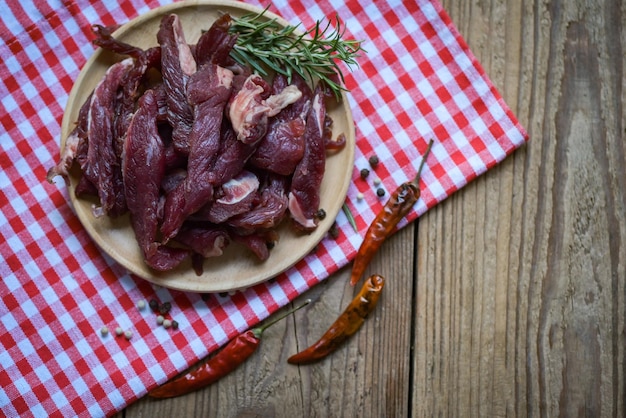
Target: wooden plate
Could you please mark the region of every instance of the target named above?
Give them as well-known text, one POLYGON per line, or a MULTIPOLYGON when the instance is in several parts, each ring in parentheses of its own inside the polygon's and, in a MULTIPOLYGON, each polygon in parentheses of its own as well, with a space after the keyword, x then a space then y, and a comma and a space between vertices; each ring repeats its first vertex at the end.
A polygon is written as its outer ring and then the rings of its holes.
MULTIPOLYGON (((197 276, 188 261, 172 271, 161 273, 146 267, 127 215, 115 220, 105 217, 95 219, 90 210, 93 202, 75 198, 73 191, 79 178, 75 173, 70 179, 70 199, 78 218, 96 243, 108 254, 132 273, 160 286, 187 291, 200 292, 221 292, 245 288, 272 278, 295 264, 310 252, 326 234, 342 206, 351 178, 355 148, 354 127, 351 112, 345 94, 341 103, 327 109, 334 122, 333 136, 344 133, 348 142, 343 150, 327 158, 325 175, 321 187, 321 206, 328 214, 316 230, 308 235, 299 234, 291 230, 289 222, 283 222, 279 228, 280 240, 271 251, 268 261, 260 262, 246 249, 234 243, 227 247, 224 255, 206 260, 203 275, 197 276)), ((261 12, 260 8, 233 1, 194 0, 175 3, 155 9, 125 24, 115 32, 115 36, 122 41, 145 48, 157 45, 156 36, 162 16, 171 13, 178 14, 183 25, 187 41, 195 44, 202 30, 208 29, 220 13, 228 13, 234 16, 261 12)), ((83 68, 70 94, 62 124, 62 148, 68 135, 74 127, 80 107, 111 64, 121 58, 99 48, 83 68)), ((281 25, 287 25, 286 20, 266 11, 267 18, 276 18, 281 25)))

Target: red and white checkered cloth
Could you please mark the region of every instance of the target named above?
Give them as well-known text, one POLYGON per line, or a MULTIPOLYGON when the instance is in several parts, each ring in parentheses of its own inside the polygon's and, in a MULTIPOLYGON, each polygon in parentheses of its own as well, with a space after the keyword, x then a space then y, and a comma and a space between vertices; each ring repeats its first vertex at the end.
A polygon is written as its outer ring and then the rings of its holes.
POLYGON ((37 0, 33 3, 11 0, 0 11, 0 125, 0 279, 0 412, 7 416, 102 416, 114 413, 226 342, 237 333, 249 328, 352 260, 367 228, 384 201, 374 195, 371 175, 367 182, 359 178, 359 168, 368 167, 367 158, 375 153, 381 161, 376 173, 388 193, 415 174, 429 138, 436 140, 423 175, 423 196, 403 226, 502 160, 527 140, 527 135, 495 89, 438 1, 276 0, 270 9, 295 24, 301 22, 308 28, 317 20, 341 16, 351 37, 365 40, 363 46, 368 52, 345 78, 356 125, 357 148, 355 166, 347 202, 356 218, 359 234, 353 231, 342 212, 337 220, 341 233, 337 240, 327 239, 308 257, 277 279, 233 294, 202 295, 157 288, 142 279, 132 277, 94 244, 73 213, 65 186, 45 183, 46 170, 58 160, 61 122, 69 92, 83 65, 94 49, 89 25, 123 23, 169 0, 123 0, 116 3, 92 0, 37 0), (181 324, 178 332, 155 326, 153 314, 135 308, 136 301, 153 299, 172 302, 171 316, 181 324), (102 326, 133 331, 132 340, 99 334, 102 326), (366 199, 356 199, 360 191, 366 199))

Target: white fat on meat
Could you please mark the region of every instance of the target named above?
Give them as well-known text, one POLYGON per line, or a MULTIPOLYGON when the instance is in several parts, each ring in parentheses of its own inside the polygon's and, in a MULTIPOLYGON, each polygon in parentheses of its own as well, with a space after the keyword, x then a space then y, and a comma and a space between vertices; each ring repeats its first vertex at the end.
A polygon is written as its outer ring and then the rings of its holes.
POLYGON ((230 70, 226 68, 220 67, 222 66, 217 66, 217 70, 218 82, 219 85, 227 88, 231 88, 234 76, 234 73, 230 70))
POLYGON ((277 115, 284 108, 300 99, 302 95, 301 91, 294 85, 288 86, 279 93, 271 96, 266 99, 261 99, 264 91, 262 80, 259 75, 254 74, 249 76, 243 84, 242 88, 235 96, 230 104, 229 111, 229 118, 234 129, 237 134, 237 139, 247 144, 254 143, 262 138, 266 131, 267 127, 268 117, 277 115))
POLYGON ((176 14, 173 22, 174 36, 179 54, 179 58, 181 70, 188 76, 196 72, 197 68, 196 62, 191 51, 191 49, 186 41, 181 23, 179 18, 176 14))
POLYGON ((270 109, 268 116, 273 116, 277 115, 280 111, 289 105, 294 103, 302 97, 302 93, 297 86, 293 85, 289 85, 283 89, 280 93, 270 96, 265 102, 270 109))
POLYGON ((321 100, 314 100, 313 102, 313 106, 312 111, 317 123, 317 126, 319 131, 319 135, 323 137, 324 133, 324 118, 320 117, 322 113, 322 107, 323 101, 321 100))
POLYGON ((306 229, 312 229, 316 228, 317 224, 316 226, 314 219, 310 219, 305 216, 303 212, 302 208, 296 197, 293 193, 290 193, 288 199, 288 208, 291 215, 294 220, 300 225, 306 229))
POLYGON ((239 202, 258 189, 260 182, 256 175, 246 170, 242 170, 240 174, 222 185, 222 189, 224 192, 224 196, 218 199, 217 202, 225 204, 234 204, 239 202))

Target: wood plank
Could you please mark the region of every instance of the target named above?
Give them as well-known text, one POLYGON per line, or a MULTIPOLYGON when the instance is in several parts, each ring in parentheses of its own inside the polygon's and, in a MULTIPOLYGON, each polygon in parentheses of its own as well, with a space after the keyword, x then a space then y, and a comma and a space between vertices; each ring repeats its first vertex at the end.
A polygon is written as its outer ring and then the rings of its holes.
POLYGON ((286 364, 287 357, 317 340, 349 303, 358 289, 349 285, 349 268, 345 268, 294 301, 294 307, 309 297, 312 303, 287 320, 268 329, 258 351, 243 365, 230 375, 204 390, 178 398, 161 401, 144 398, 125 409, 124 417, 143 416, 158 417, 185 416, 253 417, 334 416, 341 412, 345 416, 377 417, 407 416, 409 387, 412 276, 414 247, 413 240, 414 229, 411 225, 391 237, 379 254, 373 261, 368 273, 377 272, 388 279, 381 299, 377 308, 358 333, 330 357, 312 365, 296 366, 286 364))
MULTIPOLYGON (((389 240, 372 263, 366 274, 377 273, 386 278, 384 292, 376 309, 356 335, 334 354, 318 363, 299 367, 306 406, 301 416, 357 416, 362 417, 407 416, 409 385, 412 292, 413 240, 413 227, 402 230, 389 240)), ((349 275, 344 272, 332 280, 329 289, 324 291, 313 315, 306 313, 296 313, 297 335, 300 348, 314 343, 353 298, 361 283, 354 288, 348 284, 349 275)))
POLYGON ((418 274, 413 407, 416 416, 513 416, 624 416, 625 382, 624 322, 626 286, 626 214, 623 93, 624 80, 623 34, 624 14, 615 3, 589 5, 584 2, 520 2, 512 1, 443 2, 495 84, 531 134, 531 141, 502 164, 421 219, 418 243, 418 274))

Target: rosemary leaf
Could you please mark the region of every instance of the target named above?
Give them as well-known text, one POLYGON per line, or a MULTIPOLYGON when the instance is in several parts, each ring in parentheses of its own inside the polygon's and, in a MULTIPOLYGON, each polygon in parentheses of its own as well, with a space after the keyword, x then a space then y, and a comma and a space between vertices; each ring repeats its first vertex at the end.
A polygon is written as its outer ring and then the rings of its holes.
POLYGON ((241 17, 233 17, 230 31, 238 35, 236 43, 230 54, 241 65, 248 65, 255 71, 262 75, 267 75, 267 68, 285 75, 291 81, 292 74, 298 74, 313 85, 318 80, 324 81, 334 93, 338 100, 345 89, 343 85, 345 81, 338 62, 343 62, 348 68, 358 64, 356 60, 361 52, 365 52, 361 47, 361 42, 351 39, 343 39, 345 29, 337 15, 334 29, 330 20, 324 25, 318 20, 313 29, 306 32, 297 31, 298 26, 287 25, 283 27, 275 20, 264 17, 267 8, 257 14, 248 14, 241 17))
POLYGON ((357 226, 355 220, 351 211, 349 207, 345 202, 342 207, 342 209, 354 231, 358 232, 357 226))

